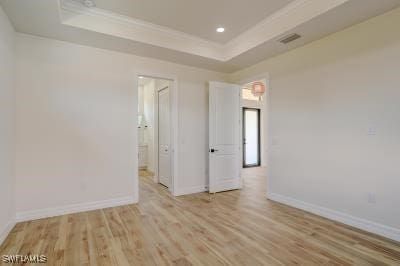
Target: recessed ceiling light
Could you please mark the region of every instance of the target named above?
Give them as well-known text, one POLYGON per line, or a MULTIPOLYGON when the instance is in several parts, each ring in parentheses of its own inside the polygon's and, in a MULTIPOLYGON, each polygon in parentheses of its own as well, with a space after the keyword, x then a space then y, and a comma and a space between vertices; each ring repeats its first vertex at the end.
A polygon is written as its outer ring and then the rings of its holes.
POLYGON ((139 76, 139 79, 143 79, 144 77, 143 76, 139 76))
POLYGON ((221 33, 225 31, 225 28, 221 27, 219 27, 215 30, 219 33, 221 33))

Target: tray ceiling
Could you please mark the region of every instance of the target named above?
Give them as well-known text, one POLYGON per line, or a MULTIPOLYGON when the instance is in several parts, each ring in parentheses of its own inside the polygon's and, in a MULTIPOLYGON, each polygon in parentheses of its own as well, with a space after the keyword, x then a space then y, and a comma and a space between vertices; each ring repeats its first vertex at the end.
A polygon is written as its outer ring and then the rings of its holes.
POLYGON ((124 15, 180 31, 212 41, 220 43, 225 43, 242 33, 294 0, 248 0, 244 1, 220 0, 169 0, 165 1, 151 0, 95 0, 96 7, 116 13, 124 15), (222 34, 216 33, 217 26, 222 26, 227 30, 222 34))
POLYGON ((93 0, 97 6, 93 8, 86 7, 78 0, 0 0, 1 4, 18 32, 24 33, 148 57, 229 73, 259 62, 283 52, 300 46, 400 6, 400 0, 281 0, 277 1, 257 0, 246 1, 216 0, 195 1, 189 0, 93 0), (284 36, 292 33, 297 33, 303 37, 286 45, 277 42, 284 36), (215 30, 216 26, 224 26, 227 30, 219 38, 215 30), (217 20, 225 20, 221 24, 215 25, 217 20), (164 7, 168 1, 170 6, 164 7))

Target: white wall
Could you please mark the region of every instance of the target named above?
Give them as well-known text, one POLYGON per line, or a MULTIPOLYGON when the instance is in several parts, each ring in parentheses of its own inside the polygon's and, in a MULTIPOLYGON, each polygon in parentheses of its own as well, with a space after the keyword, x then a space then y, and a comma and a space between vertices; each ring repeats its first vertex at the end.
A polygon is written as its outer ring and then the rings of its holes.
POLYGON ((14 153, 15 149, 15 143, 14 139, 15 131, 15 96, 14 75, 15 71, 14 60, 14 31, 6 15, 0 6, 0 244, 4 239, 14 223, 15 213, 15 177, 14 173, 15 159, 14 153))
MULTIPOLYGON (((207 153, 207 107, 207 80, 223 80, 226 76, 218 73, 146 58, 22 34, 17 34, 17 115, 16 164, 17 196, 16 207, 21 220, 56 212, 53 208, 67 205, 66 210, 75 210, 77 204, 107 200, 104 204, 122 203, 129 202, 134 192, 134 178, 137 174, 137 165, 133 164, 137 148, 137 100, 133 96, 134 71, 142 73, 160 73, 170 76, 176 76, 179 81, 179 137, 180 163, 178 184, 180 190, 206 184, 206 166, 205 157, 207 153)), ((88 208, 99 204, 84 205, 88 208)))
POLYGON ((238 81, 269 71, 271 88, 270 95, 270 130, 271 136, 269 180, 269 191, 272 198, 310 209, 321 207, 318 212, 325 214, 329 213, 336 218, 342 216, 346 222, 353 221, 359 226, 388 236, 400 240, 400 167, 400 35, 397 30, 400 23, 400 8, 393 11, 337 33, 298 49, 294 50, 233 74, 232 81, 238 81), (376 198, 376 203, 368 203, 368 194, 376 198))

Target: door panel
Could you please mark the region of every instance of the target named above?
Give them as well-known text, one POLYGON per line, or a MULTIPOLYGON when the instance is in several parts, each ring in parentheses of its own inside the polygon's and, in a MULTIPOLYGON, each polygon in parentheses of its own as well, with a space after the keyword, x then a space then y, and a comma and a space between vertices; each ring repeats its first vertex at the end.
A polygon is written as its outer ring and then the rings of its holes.
POLYGON ((169 187, 170 183, 171 170, 170 165, 171 165, 170 156, 170 104, 169 89, 168 87, 158 92, 158 127, 159 135, 158 133, 159 155, 159 162, 158 160, 159 168, 159 183, 169 187))
POLYGON ((239 108, 235 105, 237 96, 236 93, 234 93, 232 88, 227 87, 226 89, 222 88, 215 89, 215 94, 216 108, 215 113, 217 126, 216 129, 216 145, 223 145, 225 144, 230 145, 235 143, 237 135, 236 132, 229 130, 225 130, 235 127, 238 121, 234 115, 232 115, 233 108, 239 108))
POLYGON ((218 82, 210 82, 209 93, 209 193, 241 188, 240 171, 240 147, 239 134, 240 130, 239 126, 240 122, 240 87, 237 85, 218 82))

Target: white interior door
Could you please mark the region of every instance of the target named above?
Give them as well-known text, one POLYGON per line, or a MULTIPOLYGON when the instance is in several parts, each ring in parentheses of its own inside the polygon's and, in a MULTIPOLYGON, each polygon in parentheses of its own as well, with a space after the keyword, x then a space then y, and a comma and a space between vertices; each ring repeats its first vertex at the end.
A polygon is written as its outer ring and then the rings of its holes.
POLYGON ((229 84, 218 82, 210 82, 209 85, 209 192, 212 193, 241 188, 241 181, 240 170, 241 166, 240 157, 240 111, 240 85, 229 84))
POLYGON ((158 166, 159 183, 169 187, 170 183, 171 172, 170 143, 170 99, 169 86, 157 92, 158 94, 158 147, 158 152, 159 156, 158 161, 158 166))

